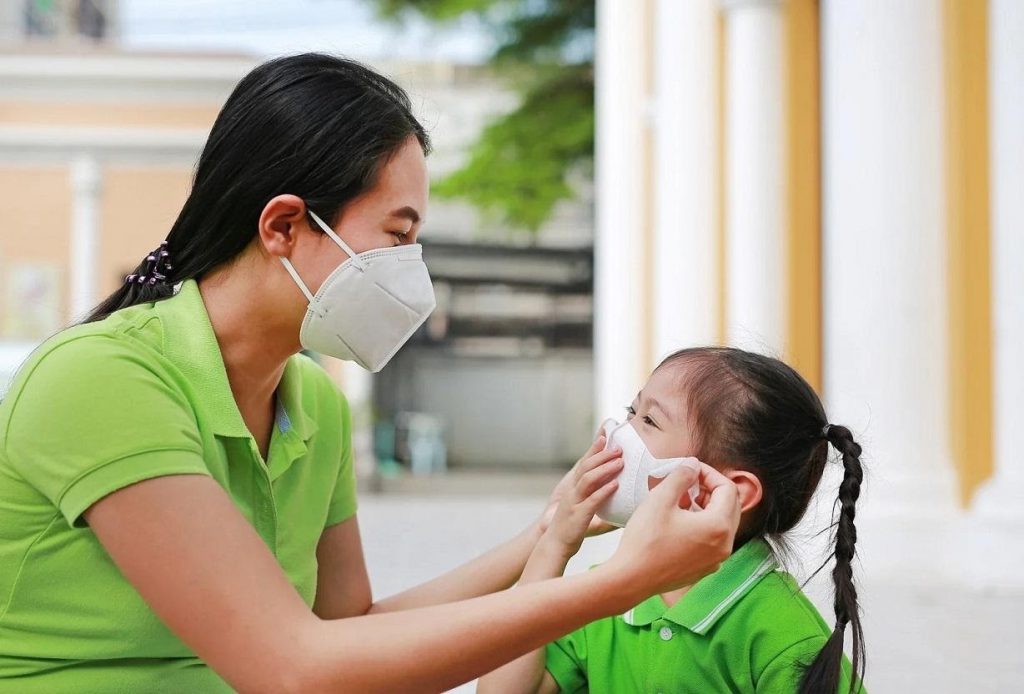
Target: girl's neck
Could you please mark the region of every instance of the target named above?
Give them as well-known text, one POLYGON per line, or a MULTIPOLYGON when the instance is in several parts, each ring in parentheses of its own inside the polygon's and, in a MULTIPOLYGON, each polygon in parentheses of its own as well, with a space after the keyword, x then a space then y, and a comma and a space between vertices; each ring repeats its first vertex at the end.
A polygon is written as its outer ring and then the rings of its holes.
POLYGON ((686 587, 669 592, 661 594, 661 597, 670 608, 677 604, 682 597, 690 590, 691 586, 686 586, 686 587))

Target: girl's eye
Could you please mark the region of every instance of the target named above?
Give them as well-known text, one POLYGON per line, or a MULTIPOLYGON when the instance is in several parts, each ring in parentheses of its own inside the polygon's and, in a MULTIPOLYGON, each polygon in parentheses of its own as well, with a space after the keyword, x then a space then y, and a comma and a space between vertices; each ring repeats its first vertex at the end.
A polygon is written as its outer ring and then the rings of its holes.
POLYGON ((644 423, 653 426, 657 428, 658 426, 655 421, 648 416, 644 416, 643 419, 644 423))
POLYGON ((630 405, 625 408, 627 412, 628 417, 626 418, 632 417, 636 415, 636 412, 634 408, 630 405))

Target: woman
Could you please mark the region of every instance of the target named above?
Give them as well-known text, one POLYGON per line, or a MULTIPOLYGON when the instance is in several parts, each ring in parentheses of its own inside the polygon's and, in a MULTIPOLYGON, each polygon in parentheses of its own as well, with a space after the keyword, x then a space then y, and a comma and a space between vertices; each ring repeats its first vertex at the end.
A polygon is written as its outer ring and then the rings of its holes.
MULTIPOLYGON (((264 63, 240 82, 217 119, 198 164, 192 191, 167 238, 86 321, 43 344, 21 370, 0 407, 0 690, 33 692, 108 691, 438 691, 461 683, 582 625, 707 574, 729 554, 739 514, 735 488, 708 467, 698 476, 713 498, 707 513, 680 511, 677 501, 699 473, 681 472, 660 486, 630 524, 616 557, 592 572, 499 592, 515 583, 544 525, 541 520, 492 552, 434 581, 383 601, 372 600, 356 518, 349 414, 344 400, 317 365, 297 354, 303 346, 380 369, 433 308, 433 294, 415 242, 426 211, 428 138, 399 87, 357 63, 320 55, 301 55, 264 63)), ((597 473, 612 480, 622 463, 611 451, 597 473)))

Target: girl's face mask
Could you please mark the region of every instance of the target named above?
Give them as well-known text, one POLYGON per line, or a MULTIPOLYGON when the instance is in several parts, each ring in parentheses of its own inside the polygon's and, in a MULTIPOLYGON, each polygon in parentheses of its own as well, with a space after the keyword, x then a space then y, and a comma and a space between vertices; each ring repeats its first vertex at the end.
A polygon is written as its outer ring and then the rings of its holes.
MULTIPOLYGON (((649 493, 652 483, 649 478, 659 481, 679 467, 688 466, 699 469, 698 460, 692 457, 659 459, 652 455, 631 423, 620 423, 610 418, 602 425, 606 438, 606 449, 618 446, 622 451, 624 466, 618 478, 619 486, 613 494, 598 510, 597 515, 609 523, 622 527, 649 493)), ((689 491, 692 508, 697 508, 696 501, 701 490, 696 483, 689 491)))

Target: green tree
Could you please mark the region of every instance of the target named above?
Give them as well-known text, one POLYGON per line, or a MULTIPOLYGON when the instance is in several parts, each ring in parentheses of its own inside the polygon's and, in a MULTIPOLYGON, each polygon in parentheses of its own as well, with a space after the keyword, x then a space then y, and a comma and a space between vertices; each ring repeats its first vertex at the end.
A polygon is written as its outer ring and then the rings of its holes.
POLYGON ((496 37, 496 47, 488 62, 521 96, 517 109, 492 120, 472 147, 466 165, 435 183, 434 192, 443 198, 462 198, 504 223, 535 231, 549 218, 557 202, 574 197, 573 177, 592 175, 594 139, 594 76, 593 67, 595 12, 594 0, 374 0, 382 17, 398 21, 412 13, 442 24, 471 16, 486 26, 496 37))

